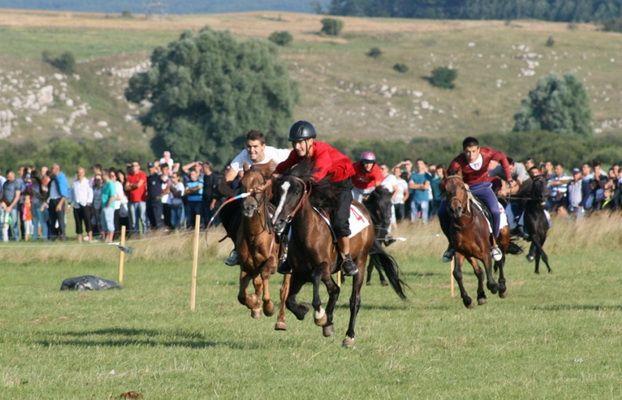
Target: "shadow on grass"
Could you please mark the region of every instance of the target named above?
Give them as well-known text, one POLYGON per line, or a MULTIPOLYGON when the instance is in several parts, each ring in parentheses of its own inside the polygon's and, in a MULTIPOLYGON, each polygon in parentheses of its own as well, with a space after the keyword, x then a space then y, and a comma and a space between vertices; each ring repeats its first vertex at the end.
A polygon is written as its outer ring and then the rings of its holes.
POLYGON ((575 310, 582 311, 622 311, 622 305, 604 305, 582 304, 554 304, 552 305, 548 305, 536 306, 532 308, 533 310, 544 311, 571 311, 575 310))
POLYGON ((400 271, 400 275, 416 277, 422 278, 423 277, 443 276, 448 275, 443 273, 437 272, 428 272, 404 271, 400 271))
POLYGON ((44 346, 66 346, 89 347, 119 347, 138 346, 161 347, 181 347, 195 349, 199 349, 215 347, 226 347, 236 350, 249 350, 261 348, 258 344, 232 341, 216 341, 210 340, 200 333, 180 330, 174 330, 168 331, 149 329, 115 327, 94 330, 74 331, 55 333, 48 333, 55 338, 38 340, 34 343, 44 346))
MULTIPOLYGON (((359 309, 368 310, 380 310, 391 311, 404 310, 408 310, 410 307, 407 302, 402 305, 384 305, 368 304, 362 303, 359 309)), ((344 309, 349 310, 349 304, 339 304, 334 308, 339 309, 344 309)))

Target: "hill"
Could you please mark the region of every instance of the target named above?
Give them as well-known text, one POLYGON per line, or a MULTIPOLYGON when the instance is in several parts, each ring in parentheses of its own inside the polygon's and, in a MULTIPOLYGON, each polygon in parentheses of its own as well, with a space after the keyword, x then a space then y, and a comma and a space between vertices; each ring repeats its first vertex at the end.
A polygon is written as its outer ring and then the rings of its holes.
POLYGON ((241 38, 256 37, 265 38, 275 30, 288 30, 294 35, 294 44, 279 51, 289 66, 290 76, 299 82, 301 98, 294 117, 314 120, 323 136, 333 139, 387 139, 440 138, 510 130, 521 99, 535 86, 537 79, 551 72, 576 74, 584 84, 591 101, 596 135, 622 134, 622 82, 619 78, 622 61, 622 35, 598 31, 591 25, 576 25, 570 30, 566 24, 530 21, 447 21, 345 18, 344 35, 336 39, 318 35, 321 16, 272 12, 232 14, 172 16, 163 19, 123 18, 99 14, 5 11, 0 13, 0 133, 13 143, 43 142, 52 137, 112 138, 125 147, 147 149, 151 133, 143 131, 134 118, 140 110, 123 100, 123 89, 132 73, 147 67, 150 50, 176 38, 183 30, 200 28, 207 25, 214 29, 227 29, 241 38), (78 63, 76 76, 64 76, 40 59, 43 49, 57 54, 68 49, 76 55, 78 63), (454 91, 434 88, 425 79, 433 68, 442 65, 455 67, 459 74, 454 91), (370 59, 365 53, 372 47, 380 47, 383 53, 379 59, 370 59), (400 74, 391 68, 397 62, 410 66, 408 73, 400 74), (554 36, 554 47, 546 47, 548 36, 554 36))

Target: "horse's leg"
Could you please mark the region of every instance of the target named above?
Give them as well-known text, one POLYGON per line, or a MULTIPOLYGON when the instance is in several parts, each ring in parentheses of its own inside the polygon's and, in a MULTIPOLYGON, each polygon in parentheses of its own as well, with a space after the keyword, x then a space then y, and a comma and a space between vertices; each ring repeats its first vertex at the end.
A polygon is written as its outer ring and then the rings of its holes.
POLYGON ((384 286, 388 286, 388 284, 385 277, 381 267, 377 264, 374 264, 375 267, 379 275, 381 285, 384 286))
POLYGON ((240 303, 241 304, 247 306, 247 296, 246 289, 248 285, 251 280, 251 278, 245 271, 241 270, 240 272, 239 281, 239 290, 237 298, 240 303))
POLYGON ((251 294, 248 298, 248 305, 251 310, 251 317, 255 319, 260 318, 261 314, 261 298, 263 290, 263 280, 261 274, 257 274, 253 279, 253 284, 255 289, 255 293, 251 294))
POLYGON ((284 274, 283 280, 280 291, 280 301, 279 310, 277 318, 277 321, 275 325, 275 330, 286 330, 287 326, 285 320, 285 307, 287 298, 289 293, 291 278, 291 274, 284 274))
POLYGON ((539 268, 541 256, 541 254, 539 242, 540 239, 538 235, 533 235, 532 238, 532 245, 534 249, 535 267, 534 272, 539 275, 539 268))
POLYGON ((464 286, 463 281, 462 269, 462 265, 464 258, 460 253, 456 253, 455 259, 455 263, 453 273, 454 278, 458 284, 462 300, 465 307, 469 308, 473 308, 472 300, 469 296, 464 286))
POLYGON ((312 305, 314 309, 314 321, 317 326, 324 326, 327 321, 326 311, 322 308, 320 295, 319 290, 321 280, 322 270, 326 267, 323 263, 319 268, 315 268, 312 276, 313 292, 313 296, 312 305))
POLYGON ((500 298, 504 298, 507 296, 506 291, 507 293, 506 280, 504 274, 504 267, 506 259, 506 257, 504 253, 502 260, 496 263, 498 266, 499 275, 498 280, 498 284, 499 296, 500 298))
POLYGON ((486 297, 484 289, 484 272, 478 264, 478 260, 472 257, 467 259, 472 266, 475 274, 478 280, 477 297, 477 301, 478 305, 482 305, 486 303, 486 297))
POLYGON ((360 308, 361 297, 360 295, 363 282, 363 277, 365 270, 366 256, 359 256, 356 261, 360 272, 352 277, 352 291, 349 304, 350 306, 350 318, 347 332, 342 344, 345 347, 350 348, 354 346, 355 339, 355 327, 357 315, 360 308))
POLYGON ((371 282, 372 271, 373 271, 375 264, 372 257, 372 259, 370 259, 370 265, 368 266, 366 283, 368 286, 371 282))
POLYGON ((546 236, 545 238, 544 234, 541 242, 539 242, 540 246, 540 250, 542 259, 547 267, 548 273, 552 273, 552 271, 549 264, 548 257, 543 248, 544 244, 545 240, 546 242, 546 236))
POLYGON ((262 270, 261 276, 263 287, 263 311, 264 315, 269 317, 274 314, 274 305, 271 298, 269 287, 270 270, 266 265, 262 270))
POLYGON ((492 257, 488 251, 484 257, 483 261, 486 273, 487 283, 487 288, 495 295, 498 291, 498 285, 495 281, 494 276, 492 271, 493 267, 493 261, 492 257))
POLYGON ((310 309, 305 305, 297 303, 296 296, 304 284, 304 283, 300 278, 293 274, 292 275, 290 285, 290 289, 286 300, 286 304, 287 308, 295 315, 298 320, 303 320, 306 314, 310 309))
POLYGON ((332 336, 334 332, 333 321, 333 315, 336 304, 340 293, 340 289, 337 285, 335 281, 333 280, 332 275, 330 273, 322 275, 322 280, 326 286, 329 296, 329 298, 326 307, 326 311, 327 319, 326 323, 323 327, 323 335, 326 337, 332 336))

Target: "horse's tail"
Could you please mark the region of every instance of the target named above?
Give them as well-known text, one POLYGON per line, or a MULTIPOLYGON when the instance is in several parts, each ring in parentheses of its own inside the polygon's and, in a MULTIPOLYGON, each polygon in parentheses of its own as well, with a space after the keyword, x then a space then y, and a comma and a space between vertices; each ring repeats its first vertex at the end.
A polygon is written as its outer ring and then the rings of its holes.
POLYGON ((378 242, 375 242, 370 252, 370 263, 374 264, 382 269, 386 275, 391 286, 399 297, 404 301, 407 297, 404 292, 404 288, 410 288, 407 284, 400 279, 399 274, 399 267, 397 261, 384 250, 378 242))
POLYGON ((507 251, 508 254, 516 255, 521 254, 523 253, 523 249, 516 241, 516 239, 512 238, 509 243, 507 251))

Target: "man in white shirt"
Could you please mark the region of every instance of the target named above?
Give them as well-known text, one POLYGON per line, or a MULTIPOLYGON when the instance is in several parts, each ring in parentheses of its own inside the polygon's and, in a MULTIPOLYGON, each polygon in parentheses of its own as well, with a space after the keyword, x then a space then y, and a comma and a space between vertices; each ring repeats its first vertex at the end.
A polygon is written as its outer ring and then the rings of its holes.
POLYGON ((171 170, 173 169, 174 161, 171 157, 171 155, 170 151, 165 151, 163 152, 163 156, 159 161, 161 167, 163 164, 167 164, 171 170))
MULTIPOLYGON (((235 157, 225 171, 223 183, 220 186, 221 192, 226 195, 231 194, 231 183, 238 177, 241 172, 243 173, 245 164, 249 167, 255 164, 266 164, 272 162, 276 165, 286 160, 291 152, 291 149, 278 149, 271 146, 267 146, 264 134, 256 130, 251 130, 246 135, 246 148, 235 157)), ((221 220, 230 238, 236 232, 239 225, 239 216, 237 212, 237 207, 233 205, 230 207, 223 208, 221 212, 221 220)), ((225 262, 225 264, 231 266, 237 265, 239 261, 239 255, 234 248, 225 262)))
POLYGON ((393 168, 393 176, 396 176, 397 180, 397 190, 392 198, 392 202, 396 221, 395 223, 401 222, 406 216, 405 211, 405 203, 408 199, 409 193, 409 189, 408 182, 401 178, 401 168, 397 166, 393 168))
MULTIPOLYGON (((389 173, 389 168, 385 163, 380 166, 383 178, 381 185, 389 191, 392 195, 392 203, 398 195, 399 190, 398 178, 394 175, 389 173)), ((396 224, 395 210, 392 206, 391 211, 391 222, 392 226, 396 224)))
POLYGON ((89 181, 85 176, 85 168, 79 167, 77 171, 76 179, 73 181, 71 193, 71 201, 73 208, 73 212, 77 237, 79 242, 82 242, 83 238, 83 224, 87 235, 85 239, 89 241, 93 240, 93 235, 91 223, 91 211, 93 200, 93 191, 89 181))

